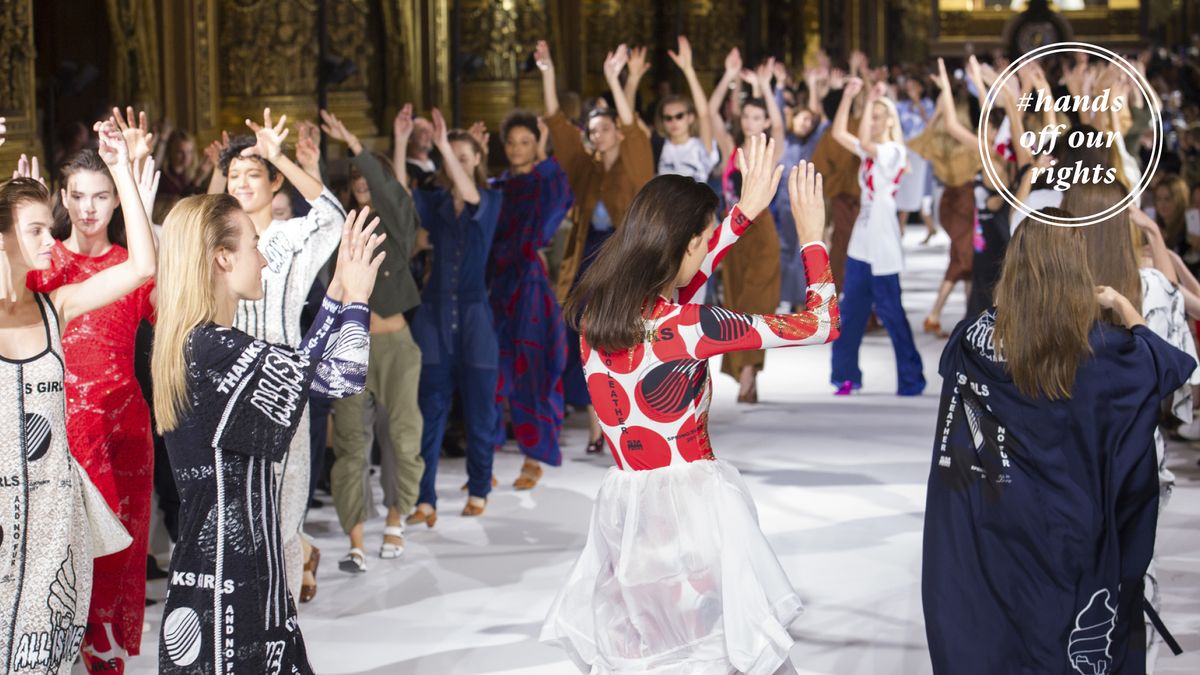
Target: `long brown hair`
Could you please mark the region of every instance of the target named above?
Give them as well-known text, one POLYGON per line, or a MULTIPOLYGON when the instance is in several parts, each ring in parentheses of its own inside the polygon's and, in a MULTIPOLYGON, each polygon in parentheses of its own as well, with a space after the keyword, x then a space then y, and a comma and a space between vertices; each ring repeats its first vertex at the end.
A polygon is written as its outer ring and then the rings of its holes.
MULTIPOLYGON (((1111 287, 1125 297, 1137 308, 1141 308, 1141 278, 1139 272, 1139 235, 1130 220, 1128 210, 1123 209, 1103 221, 1078 228, 1083 232, 1086 244, 1087 260, 1095 284, 1111 287)), ((1118 184, 1078 183, 1065 192, 1061 208, 1070 213, 1083 215, 1099 213, 1116 204, 1125 197, 1126 191, 1118 184)), ((1101 315, 1104 320, 1117 325, 1122 325, 1117 315, 1110 310, 1102 310, 1101 315)))
MULTIPOLYGON (((1087 246, 1084 234, 1079 228, 1048 225, 1029 217, 1018 227, 1008 248, 995 292, 996 316, 996 349, 1006 362, 1006 367, 1020 393, 1031 398, 1070 399, 1078 367, 1091 353, 1088 335, 1099 314, 1093 278, 1087 262, 1087 246)), ((1041 213, 1056 217, 1072 217, 1062 209, 1046 208, 1041 213)))
POLYGON ((607 351, 617 351, 631 348, 643 341, 645 333, 643 311, 678 276, 681 263, 693 238, 701 235, 712 222, 718 203, 716 194, 707 186, 690 178, 676 175, 660 175, 649 182, 638 192, 627 211, 624 224, 602 247, 576 287, 569 295, 564 309, 568 324, 583 334, 590 346, 607 351))

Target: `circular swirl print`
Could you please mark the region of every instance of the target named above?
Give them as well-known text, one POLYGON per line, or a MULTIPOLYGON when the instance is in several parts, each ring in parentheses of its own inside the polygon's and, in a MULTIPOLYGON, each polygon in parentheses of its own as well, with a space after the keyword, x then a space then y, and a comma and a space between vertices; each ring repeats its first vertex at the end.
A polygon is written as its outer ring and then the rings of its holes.
POLYGON ((181 666, 188 666, 195 662, 199 656, 202 644, 201 634, 202 628, 201 622, 197 614, 192 609, 185 607, 180 607, 173 610, 166 618, 163 624, 163 642, 168 656, 174 664, 181 666))
POLYGON ((653 421, 661 423, 673 422, 684 415, 693 401, 698 397, 704 385, 706 373, 705 362, 693 360, 682 360, 664 363, 651 369, 638 384, 636 391, 636 398, 639 410, 653 421))

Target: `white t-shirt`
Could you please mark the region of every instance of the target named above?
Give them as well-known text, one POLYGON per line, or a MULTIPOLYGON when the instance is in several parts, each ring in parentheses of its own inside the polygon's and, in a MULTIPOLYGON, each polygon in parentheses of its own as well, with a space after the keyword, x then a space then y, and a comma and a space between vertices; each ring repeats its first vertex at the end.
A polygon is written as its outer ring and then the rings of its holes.
POLYGON ((668 140, 664 142, 658 164, 658 175, 670 174, 690 177, 699 182, 706 182, 713 169, 719 162, 720 158, 716 143, 713 141, 711 151, 706 151, 702 142, 698 137, 690 137, 685 143, 677 145, 668 140))
POLYGON ((1033 189, 1023 203, 1030 210, 1022 209, 1013 209, 1010 216, 1010 234, 1015 233, 1016 229, 1032 212, 1041 210, 1050 207, 1056 208, 1060 207, 1065 193, 1048 187, 1047 189, 1033 189))
POLYGON ((903 270, 903 258, 900 229, 897 212, 896 195, 906 162, 906 147, 899 142, 889 141, 877 144, 874 157, 868 156, 856 142, 855 152, 861 159, 858 178, 861 190, 861 208, 848 245, 848 256, 871 265, 873 276, 897 274, 903 270))

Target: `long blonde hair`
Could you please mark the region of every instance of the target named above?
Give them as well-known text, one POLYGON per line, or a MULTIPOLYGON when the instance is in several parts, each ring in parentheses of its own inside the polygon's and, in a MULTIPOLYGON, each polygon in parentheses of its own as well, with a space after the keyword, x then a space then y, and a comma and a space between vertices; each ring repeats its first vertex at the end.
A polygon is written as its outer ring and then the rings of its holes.
MULTIPOLYGON (((1004 357, 1006 367, 1020 393, 1028 398, 1070 399, 1078 368, 1091 353, 1089 333, 1099 314, 1093 278, 1088 264, 1087 245, 1082 228, 1049 225, 1028 217, 1018 227, 1008 248, 995 292, 996 316, 995 332, 997 351, 1004 357)), ((1056 208, 1045 208, 1041 213, 1056 217, 1070 217, 1070 213, 1056 208)))
POLYGON ((236 250, 240 233, 232 216, 241 209, 237 199, 227 193, 187 197, 178 203, 165 220, 159 246, 157 284, 157 318, 151 361, 154 407, 159 434, 174 430, 179 424, 181 414, 190 408, 187 387, 187 338, 195 327, 214 318, 217 306, 213 280, 213 255, 219 249, 236 250))

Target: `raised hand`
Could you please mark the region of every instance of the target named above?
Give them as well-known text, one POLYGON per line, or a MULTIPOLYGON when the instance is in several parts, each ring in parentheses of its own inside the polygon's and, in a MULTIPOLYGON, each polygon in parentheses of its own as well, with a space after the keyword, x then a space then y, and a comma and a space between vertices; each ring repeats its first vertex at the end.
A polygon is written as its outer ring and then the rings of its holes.
POLYGON ((298 136, 296 146, 296 162, 308 173, 320 181, 320 130, 312 121, 304 120, 297 124, 298 136))
POLYGON ((791 208, 799 240, 803 244, 822 240, 825 225, 825 211, 822 176, 816 170, 813 164, 802 160, 792 171, 789 177, 788 186, 791 208))
POLYGON ((372 214, 368 206, 361 210, 348 212, 343 228, 334 277, 331 282, 329 294, 344 303, 357 302, 368 302, 376 281, 378 270, 386 254, 383 250, 376 255, 375 251, 385 238, 384 233, 374 234, 380 220, 376 217, 367 222, 372 214))
POLYGON ((98 122, 93 126, 99 137, 98 153, 107 166, 111 169, 123 166, 128 166, 130 159, 129 150, 115 117, 103 122, 98 122))
POLYGON ((29 178, 38 182, 45 186, 46 184, 40 173, 40 168, 37 156, 28 157, 23 153, 19 158, 17 168, 13 173, 12 178, 29 178))
POLYGON ((775 143, 773 139, 769 140, 764 133, 747 139, 737 154, 737 164, 742 176, 742 189, 738 207, 748 219, 753 220, 768 206, 774 197, 783 172, 783 167, 775 164, 775 143))
POLYGON ((134 175, 137 181, 137 189, 142 201, 147 216, 152 216, 161 175, 161 171, 157 171, 154 156, 146 156, 141 162, 134 162, 134 175))
POLYGON ((444 149, 449 146, 447 126, 443 115, 438 108, 433 108, 431 112, 434 140, 435 145, 440 149, 444 149))
POLYGON ((692 49, 689 41, 686 36, 680 35, 678 38, 678 51, 668 51, 668 56, 679 68, 685 72, 693 69, 693 58, 692 49))
POLYGON ((124 138, 129 151, 131 161, 136 162, 151 154, 153 148, 154 134, 150 132, 147 117, 144 111, 138 112, 136 116, 132 106, 127 106, 124 120, 119 108, 114 107, 112 117, 124 138))
POLYGON ((775 68, 776 61, 773 57, 769 57, 766 61, 759 65, 755 72, 760 85, 763 90, 763 96, 768 95, 771 85, 771 81, 775 68))
POLYGON ((204 154, 206 158, 206 162, 210 164, 214 167, 218 165, 221 153, 229 146, 230 142, 229 136, 227 131, 222 131, 220 140, 215 140, 208 145, 204 150, 204 154))
POLYGON ((733 47, 727 55, 724 62, 726 76, 730 76, 741 73, 743 69, 743 61, 738 47, 733 47))
POLYGON ((540 70, 545 71, 554 71, 554 66, 548 45, 545 40, 539 40, 536 45, 534 53, 535 63, 540 70))
POLYGON ((335 115, 325 110, 320 110, 319 113, 322 120, 321 129, 326 135, 333 139, 347 144, 355 137, 335 115))
POLYGON ((629 73, 629 78, 641 78, 651 67, 647 60, 647 49, 643 46, 631 48, 628 61, 629 73))
POLYGON ((398 148, 406 145, 414 126, 412 110, 412 103, 406 103, 397 113, 393 122, 393 130, 395 142, 398 148))
POLYGON ((269 161, 277 159, 282 153, 283 141, 290 132, 286 127, 287 116, 282 114, 277 122, 272 123, 270 108, 264 108, 262 126, 247 118, 244 123, 256 134, 257 145, 246 149, 242 152, 242 156, 249 156, 258 155, 269 161))
POLYGON ((772 58, 771 60, 774 61, 773 74, 776 80, 777 86, 783 86, 787 83, 788 77, 788 73, 786 65, 781 61, 777 61, 772 58))
POLYGON ((468 130, 469 135, 474 138, 481 148, 484 155, 486 155, 489 147, 490 135, 487 130, 486 123, 482 121, 475 121, 468 130))
POLYGON ((843 89, 847 80, 846 72, 838 68, 834 68, 829 71, 829 84, 831 89, 843 89))
POLYGON ((851 77, 846 80, 843 96, 852 98, 864 89, 864 84, 863 80, 857 77, 851 77))
POLYGON ((622 71, 628 63, 629 59, 629 53, 626 45, 622 43, 613 51, 608 53, 603 64, 603 71, 606 77, 611 81, 616 81, 622 71))

